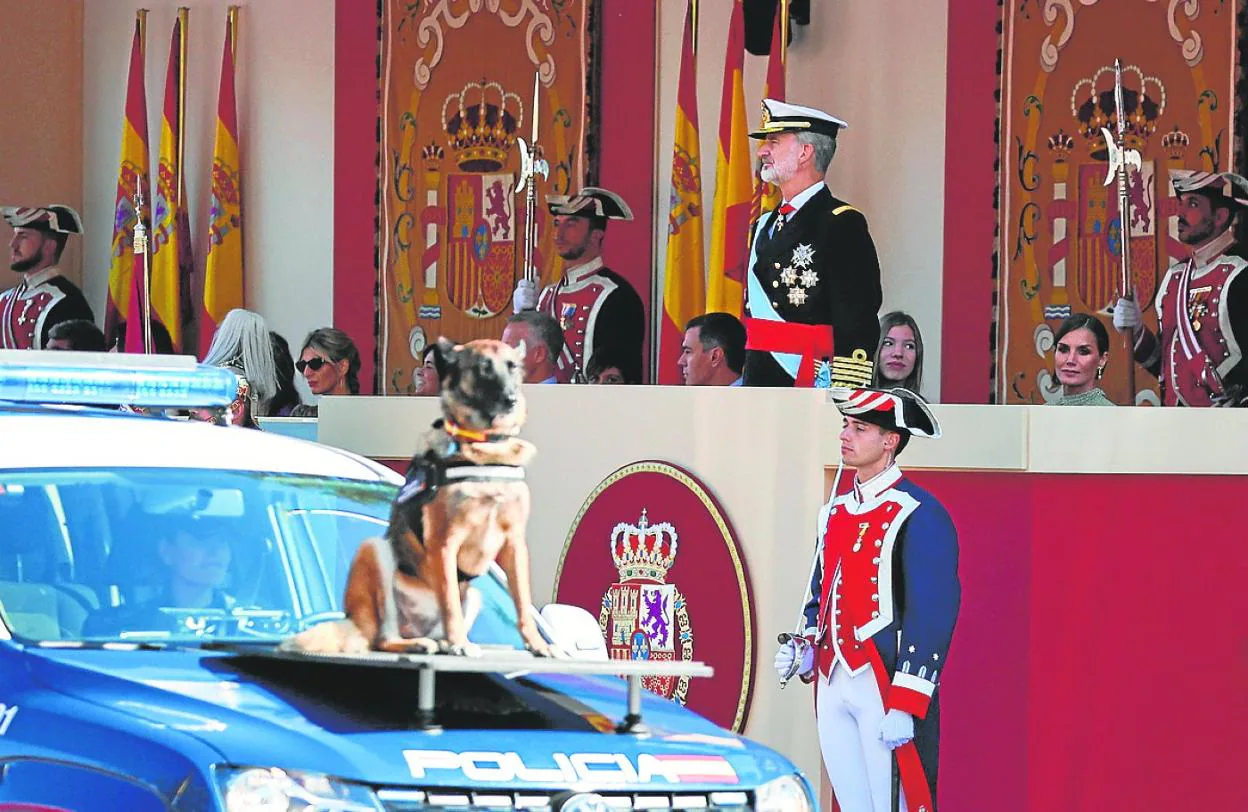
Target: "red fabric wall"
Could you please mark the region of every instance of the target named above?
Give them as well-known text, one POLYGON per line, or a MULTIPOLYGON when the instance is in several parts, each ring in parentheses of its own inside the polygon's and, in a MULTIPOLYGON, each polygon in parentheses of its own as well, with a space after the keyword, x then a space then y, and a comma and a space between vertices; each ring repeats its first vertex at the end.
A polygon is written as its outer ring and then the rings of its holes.
POLYGON ((964 600, 946 674, 942 681, 942 749, 939 807, 949 810, 1023 809, 1037 812, 1121 809, 1215 809, 1232 807, 1242 763, 1248 704, 1238 692, 1248 679, 1247 593, 1242 586, 1248 567, 1241 530, 1226 519, 1225 507, 1248 495, 1248 478, 1203 476, 1052 475, 924 472, 913 477, 945 502, 959 529, 964 600))
POLYGON ((335 21, 334 206, 334 250, 333 325, 347 332, 357 344, 362 360, 360 376, 362 394, 373 394, 376 347, 375 315, 377 203, 377 121, 379 98, 377 63, 379 56, 378 19, 361 0, 337 0, 335 21))
POLYGON ((997 0, 955 0, 949 3, 945 159, 945 195, 942 323, 941 346, 941 401, 948 403, 989 403, 990 389, 992 312, 994 295, 992 268, 995 221, 996 146, 995 137, 998 33, 1001 12, 997 0))

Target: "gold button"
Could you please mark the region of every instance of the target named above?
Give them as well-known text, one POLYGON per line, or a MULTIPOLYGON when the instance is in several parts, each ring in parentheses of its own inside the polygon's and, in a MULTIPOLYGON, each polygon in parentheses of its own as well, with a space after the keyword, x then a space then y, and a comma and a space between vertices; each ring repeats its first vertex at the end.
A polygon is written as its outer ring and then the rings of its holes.
POLYGON ((879 612, 874 610, 871 614, 872 618, 878 618, 879 616, 879 612))
POLYGON ((775 263, 774 264, 774 268, 778 270, 779 269, 781 268, 781 263, 777 262, 775 263))
POLYGON ((876 557, 872 559, 872 563, 875 564, 879 564, 881 559, 878 557, 876 557))
POLYGON ((780 306, 774 301, 771 302, 773 308, 777 308, 780 306))
POLYGON ((876 583, 878 582, 878 578, 874 576, 873 575, 870 579, 871 583, 876 583))
POLYGON ((878 592, 877 594, 873 594, 872 597, 873 602, 879 602, 879 597, 878 592))
POLYGON ((880 548, 882 547, 882 541, 878 539, 875 543, 875 547, 880 548))
POLYGON ((779 286, 779 282, 773 279, 772 284, 773 288, 777 288, 779 286))

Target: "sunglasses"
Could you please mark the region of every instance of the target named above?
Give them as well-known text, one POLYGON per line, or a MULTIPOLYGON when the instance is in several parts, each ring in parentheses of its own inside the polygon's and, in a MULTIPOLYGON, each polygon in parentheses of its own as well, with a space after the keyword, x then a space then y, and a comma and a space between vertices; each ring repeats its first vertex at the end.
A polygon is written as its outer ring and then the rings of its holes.
POLYGON ((331 362, 324 358, 319 356, 306 360, 301 359, 295 365, 297 370, 301 375, 307 367, 314 371, 318 371, 331 362))

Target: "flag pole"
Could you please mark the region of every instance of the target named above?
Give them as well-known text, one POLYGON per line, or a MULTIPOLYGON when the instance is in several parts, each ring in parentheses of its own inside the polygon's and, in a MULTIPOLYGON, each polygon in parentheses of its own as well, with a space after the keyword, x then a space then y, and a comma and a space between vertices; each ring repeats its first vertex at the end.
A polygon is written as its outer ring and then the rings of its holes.
POLYGON ((699 4, 698 0, 689 0, 690 6, 690 12, 692 19, 691 23, 692 27, 691 46, 692 53, 696 56, 698 45, 698 39, 697 35, 698 31, 699 15, 699 4))
POLYGON ((152 354, 153 350, 152 337, 150 295, 150 267, 148 250, 149 244, 143 212, 145 203, 141 188, 135 198, 136 223, 134 228, 133 249, 138 267, 136 270, 141 274, 140 287, 142 294, 140 305, 143 312, 139 314, 130 313, 128 329, 134 330, 133 320, 138 316, 142 321, 144 354, 152 354))
MULTIPOLYGON (((150 311, 150 280, 148 256, 148 242, 143 212, 145 203, 143 196, 143 185, 140 178, 135 203, 135 215, 136 219, 133 235, 132 252, 142 258, 139 263, 141 272, 142 308, 144 313, 140 314, 130 314, 130 329, 133 329, 133 320, 136 315, 140 315, 142 319, 144 350, 145 354, 152 354, 152 345, 150 311)), ((148 9, 140 8, 137 12, 143 63, 146 64, 146 25, 148 9)), ((144 140, 148 139, 150 133, 141 133, 144 140)), ((141 168, 144 173, 149 172, 149 167, 145 166, 141 168)))
POLYGON ((781 65, 787 75, 787 58, 789 23, 789 10, 790 0, 779 0, 780 28, 780 55, 781 65))
MULTIPOLYGON (((175 194, 180 195, 183 188, 185 131, 185 103, 187 68, 187 50, 189 7, 180 7, 177 13, 180 26, 179 57, 179 69, 177 103, 178 110, 177 117, 178 134, 176 146, 177 174, 175 181, 175 194)), ((179 196, 179 205, 181 201, 179 196)))

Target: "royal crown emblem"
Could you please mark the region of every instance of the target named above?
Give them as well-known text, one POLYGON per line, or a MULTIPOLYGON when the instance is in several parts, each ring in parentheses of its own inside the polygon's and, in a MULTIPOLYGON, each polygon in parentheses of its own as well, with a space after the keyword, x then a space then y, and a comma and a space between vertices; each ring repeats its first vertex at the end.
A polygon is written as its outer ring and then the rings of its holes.
MULTIPOLYGON (((1088 153, 1095 160, 1107 160, 1107 150, 1101 131, 1105 127, 1110 133, 1116 133, 1118 120, 1114 95, 1114 67, 1102 66, 1091 77, 1082 79, 1074 85, 1071 98, 1071 111, 1085 140, 1088 153)), ((1123 84, 1122 93, 1125 118, 1123 133, 1124 148, 1144 152, 1148 140, 1155 132, 1158 119, 1164 114, 1166 103, 1165 88, 1158 77, 1148 76, 1137 65, 1129 65, 1122 68, 1123 84)))
MULTIPOLYGON (((693 639, 686 600, 674 584, 665 583, 679 548, 676 527, 666 522, 651 525, 644 507, 638 524, 617 523, 611 534, 611 554, 621 580, 613 585, 602 598, 599 620, 612 659, 627 660, 651 659, 693 661, 693 639)), ((689 683, 688 677, 644 677, 642 683, 648 690, 682 704, 686 703, 689 683)))
POLYGON ((443 103, 442 118, 456 165, 465 172, 495 172, 506 164, 524 118, 523 105, 520 95, 506 91, 496 82, 470 82, 459 92, 448 95, 443 103))

